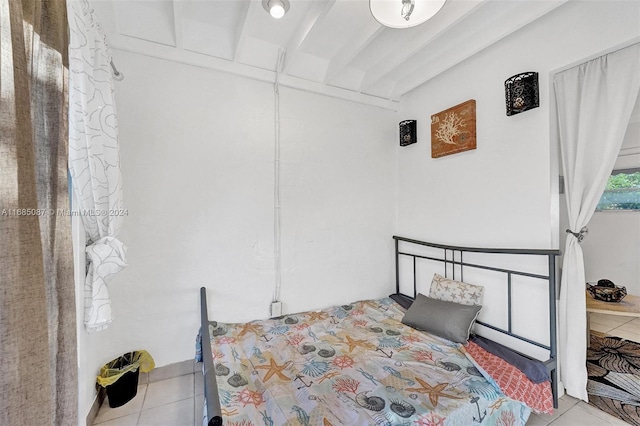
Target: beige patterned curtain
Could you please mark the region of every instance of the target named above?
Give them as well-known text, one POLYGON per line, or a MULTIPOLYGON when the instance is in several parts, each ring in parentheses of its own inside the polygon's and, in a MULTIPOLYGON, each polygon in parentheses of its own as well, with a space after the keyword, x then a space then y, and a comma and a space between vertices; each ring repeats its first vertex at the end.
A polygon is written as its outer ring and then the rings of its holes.
POLYGON ((68 101, 68 28, 65 2, 61 0, 0 0, 0 326, 0 425, 77 425, 77 377, 75 308, 70 219, 64 212, 69 210, 67 175, 68 129, 67 119, 68 101))

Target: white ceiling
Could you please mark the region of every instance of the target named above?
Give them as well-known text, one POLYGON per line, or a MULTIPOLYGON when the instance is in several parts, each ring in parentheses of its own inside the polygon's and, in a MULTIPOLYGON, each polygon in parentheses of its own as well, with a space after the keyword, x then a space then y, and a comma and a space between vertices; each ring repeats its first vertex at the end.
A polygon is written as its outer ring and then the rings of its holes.
POLYGON ((260 0, 90 0, 105 30, 110 45, 114 48, 233 73, 264 81, 275 82, 279 53, 285 52, 279 79, 279 84, 394 109, 402 95, 565 3, 568 0, 448 0, 440 12, 426 23, 410 29, 394 29, 383 27, 371 16, 367 0, 290 0, 291 8, 281 20, 273 19, 263 8, 260 0))

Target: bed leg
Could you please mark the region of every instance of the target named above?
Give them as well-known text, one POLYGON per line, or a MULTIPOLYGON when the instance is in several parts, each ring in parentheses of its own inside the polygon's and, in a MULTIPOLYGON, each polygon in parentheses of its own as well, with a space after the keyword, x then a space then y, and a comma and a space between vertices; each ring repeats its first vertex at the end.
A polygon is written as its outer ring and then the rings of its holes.
POLYGON ((207 308, 206 290, 204 286, 200 289, 201 301, 201 342, 203 361, 204 394, 207 408, 207 426, 222 426, 221 408, 218 391, 214 364, 212 354, 209 331, 209 322, 207 308))

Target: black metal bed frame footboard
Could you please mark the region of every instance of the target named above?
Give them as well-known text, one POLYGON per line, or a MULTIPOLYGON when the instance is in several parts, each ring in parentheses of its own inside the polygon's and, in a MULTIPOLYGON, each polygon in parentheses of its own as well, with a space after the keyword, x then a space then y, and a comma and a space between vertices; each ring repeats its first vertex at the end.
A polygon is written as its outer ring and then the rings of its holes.
POLYGON ((421 241, 397 236, 393 236, 395 243, 396 287, 396 293, 400 295, 400 269, 399 262, 400 256, 407 256, 413 258, 413 299, 417 292, 416 267, 416 259, 424 259, 444 263, 444 276, 447 276, 447 266, 452 265, 452 279, 464 280, 464 268, 474 268, 503 273, 507 275, 507 325, 506 329, 476 320, 478 324, 527 343, 549 351, 549 358, 545 363, 550 374, 554 404, 554 408, 558 408, 557 357, 556 298, 556 268, 555 257, 561 254, 560 250, 547 249, 516 249, 482 248, 465 247, 446 245, 421 241), (532 340, 516 334, 512 331, 512 275, 536 278, 548 282, 549 314, 549 344, 532 340), (548 263, 548 271, 547 276, 514 269, 510 269, 464 262, 464 253, 476 253, 542 256, 547 257, 548 263), (399 250, 399 242, 429 247, 443 250, 443 257, 433 257, 399 250), (460 277, 456 279, 456 265, 460 273, 460 277))
POLYGON ((222 426, 221 408, 219 399, 217 383, 210 341, 208 313, 206 294, 206 288, 202 286, 200 290, 201 308, 201 342, 203 362, 204 393, 205 399, 207 422, 207 426, 222 426))

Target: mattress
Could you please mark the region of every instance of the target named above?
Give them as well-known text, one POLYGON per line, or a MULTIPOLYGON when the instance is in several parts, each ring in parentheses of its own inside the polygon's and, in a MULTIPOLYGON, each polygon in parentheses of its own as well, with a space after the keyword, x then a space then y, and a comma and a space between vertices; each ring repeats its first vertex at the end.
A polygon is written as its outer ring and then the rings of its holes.
POLYGON ((460 345, 414 329, 400 322, 406 311, 389 298, 356 302, 348 305, 240 324, 209 322, 209 333, 223 417, 225 425, 420 425, 525 425, 532 409, 523 403, 505 396, 483 369, 478 369, 460 345))

